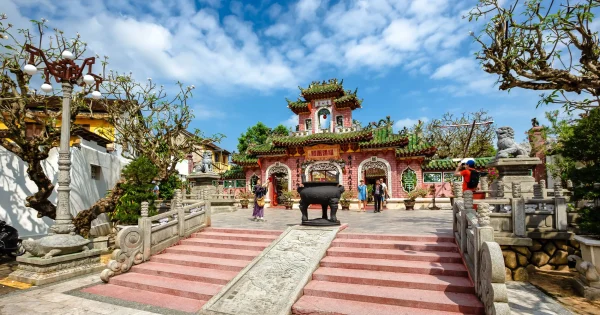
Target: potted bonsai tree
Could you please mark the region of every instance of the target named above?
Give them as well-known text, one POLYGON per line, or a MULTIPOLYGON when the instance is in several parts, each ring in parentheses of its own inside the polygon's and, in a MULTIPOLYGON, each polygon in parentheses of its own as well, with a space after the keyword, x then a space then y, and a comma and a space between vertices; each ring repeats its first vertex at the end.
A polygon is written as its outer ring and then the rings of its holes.
POLYGON ((416 202, 416 198, 424 198, 429 193, 428 189, 420 187, 415 188, 415 189, 408 193, 408 199, 405 199, 404 202, 406 210, 414 210, 414 207, 416 202))
POLYGON ((246 191, 243 191, 238 194, 237 198, 240 199, 240 204, 242 209, 247 209, 249 204, 249 200, 255 196, 250 192, 246 191))
POLYGON ((291 210, 293 207, 293 199, 295 196, 294 191, 284 191, 282 194, 283 203, 285 207, 287 210, 291 210))
POLYGON ((342 210, 349 210, 349 208, 351 200, 354 196, 352 191, 345 191, 341 196, 340 203, 342 210))

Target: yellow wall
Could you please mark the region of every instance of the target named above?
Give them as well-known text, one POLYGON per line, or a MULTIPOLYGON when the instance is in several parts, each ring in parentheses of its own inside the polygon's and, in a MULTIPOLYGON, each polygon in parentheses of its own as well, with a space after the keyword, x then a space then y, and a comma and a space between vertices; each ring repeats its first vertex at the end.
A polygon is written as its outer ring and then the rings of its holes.
MULTIPOLYGON (((90 125, 90 131, 91 131, 111 141, 115 141, 115 134, 114 127, 107 121, 103 119, 92 119, 87 117, 85 118, 76 118, 75 124, 90 125)), ((73 142, 79 138, 71 136, 70 145, 73 145, 73 142)), ((0 130, 8 128, 0 121, 0 130)), ((56 128, 60 128, 60 119, 57 123, 56 128)))

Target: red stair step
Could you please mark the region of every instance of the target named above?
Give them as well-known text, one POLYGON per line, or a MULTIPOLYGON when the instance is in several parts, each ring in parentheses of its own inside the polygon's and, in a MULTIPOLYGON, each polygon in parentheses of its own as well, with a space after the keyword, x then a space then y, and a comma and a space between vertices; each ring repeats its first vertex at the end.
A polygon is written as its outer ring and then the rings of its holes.
POLYGON ((321 261, 319 266, 324 267, 352 269, 369 270, 408 273, 438 275, 464 277, 468 276, 467 271, 463 264, 428 262, 427 263, 416 261, 392 260, 381 259, 361 258, 327 256, 325 256, 321 261))
POLYGON ((366 302, 343 300, 304 295, 292 306, 292 315, 382 315, 457 315, 457 312, 448 312, 391 305, 370 303, 366 302))
POLYGON ((221 270, 217 269, 211 269, 169 264, 158 263, 153 261, 149 261, 142 264, 133 266, 131 272, 164 277, 175 279, 181 279, 185 280, 223 285, 227 284, 232 279, 236 276, 238 272, 234 271, 221 270))
POLYGON ((209 232, 205 232, 197 233, 193 234, 193 237, 199 239, 209 239, 232 240, 239 241, 262 242, 271 242, 275 240, 278 236, 271 235, 255 234, 250 234, 224 233, 208 231, 209 232))
POLYGON ((261 253, 261 251, 243 250, 237 249, 225 248, 202 246, 180 245, 166 249, 166 253, 189 255, 230 259, 243 260, 251 261, 261 253))
POLYGON ((330 247, 327 252, 328 257, 329 256, 365 258, 387 259, 396 260, 407 260, 414 261, 437 262, 441 262, 462 263, 462 259, 459 253, 453 252, 441 252, 419 251, 392 249, 364 248, 340 247, 330 247))
POLYGON ((124 274, 119 275, 110 279, 110 284, 141 290, 166 294, 182 297, 206 301, 219 292, 223 285, 220 285, 184 280, 129 272, 124 274))
POLYGON ((362 302, 392 305, 433 310, 453 312, 460 312, 476 314, 484 314, 484 308, 482 304, 475 295, 471 294, 448 292, 420 290, 353 284, 326 282, 313 280, 307 284, 303 291, 305 295, 356 301, 362 302))
POLYGON ((331 268, 321 267, 315 271, 312 276, 312 280, 379 286, 398 287, 414 289, 466 293, 475 293, 474 288, 469 278, 463 277, 437 276, 408 273, 400 273, 366 270, 358 272, 354 269, 331 268))
POLYGON ((194 313, 200 310, 207 301, 176 296, 150 291, 142 290, 126 287, 110 284, 102 284, 83 289, 80 291, 92 294, 133 302, 161 307, 189 313, 194 313))
POLYGON ((454 243, 455 241, 454 237, 449 234, 432 234, 414 235, 392 234, 368 234, 346 233, 342 232, 337 235, 337 239, 357 239, 380 240, 409 241, 432 242, 443 242, 454 243))
POLYGON ((207 257, 166 253, 150 257, 152 261, 161 263, 195 267, 204 268, 234 271, 239 272, 250 262, 248 261, 208 257, 207 257))
POLYGON ((457 246, 455 243, 443 242, 430 242, 408 241, 382 240, 354 239, 335 239, 331 246, 336 247, 370 248, 387 249, 396 249, 407 250, 424 251, 457 252, 457 246))
POLYGON ((209 239, 193 238, 189 238, 181 241, 181 245, 199 246, 214 247, 249 250, 253 250, 262 251, 272 243, 270 242, 252 242, 246 241, 224 240, 209 239))
POLYGON ((213 232, 224 233, 243 234, 266 235, 272 235, 277 236, 281 235, 284 231, 276 230, 270 230, 250 229, 246 229, 226 228, 222 228, 208 227, 203 230, 203 232, 213 232))

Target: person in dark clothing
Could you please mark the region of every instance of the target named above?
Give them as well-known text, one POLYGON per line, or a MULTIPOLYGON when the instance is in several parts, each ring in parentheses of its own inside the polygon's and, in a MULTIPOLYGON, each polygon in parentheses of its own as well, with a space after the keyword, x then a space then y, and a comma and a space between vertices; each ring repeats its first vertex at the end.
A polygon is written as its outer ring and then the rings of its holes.
POLYGON ((378 213, 381 212, 381 208, 382 198, 385 193, 384 189, 379 180, 377 180, 373 188, 373 196, 375 209, 374 213, 378 213))

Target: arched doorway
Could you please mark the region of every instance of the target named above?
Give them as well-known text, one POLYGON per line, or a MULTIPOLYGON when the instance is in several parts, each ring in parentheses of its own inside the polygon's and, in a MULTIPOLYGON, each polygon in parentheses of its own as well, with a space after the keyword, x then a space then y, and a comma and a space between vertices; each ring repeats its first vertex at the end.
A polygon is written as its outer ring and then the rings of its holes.
POLYGON ((272 185, 268 195, 271 202, 271 206, 276 206, 280 203, 282 203, 283 192, 291 190, 291 173, 289 168, 283 164, 277 163, 273 165, 267 169, 267 177, 270 181, 272 185))
POLYGON ((391 173, 391 167, 388 161, 374 156, 361 162, 358 168, 358 180, 364 179, 365 183, 368 187, 372 187, 376 180, 383 178, 384 182, 386 183, 389 195, 392 196, 391 173))

